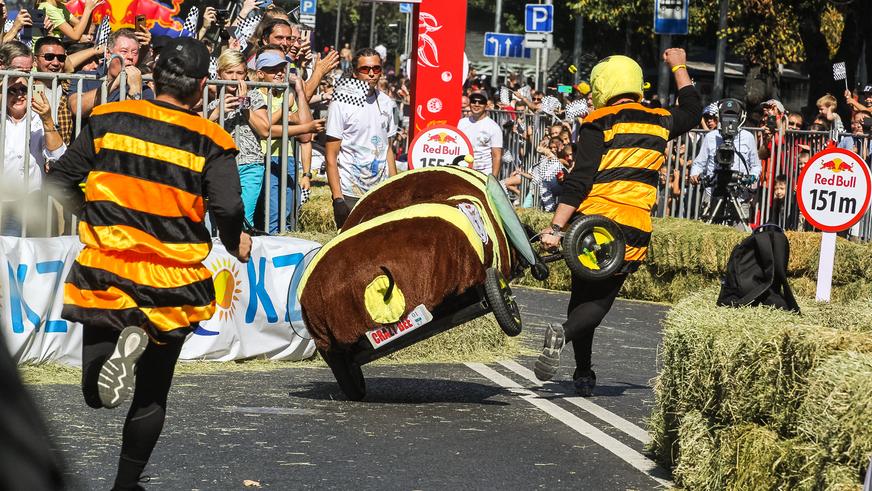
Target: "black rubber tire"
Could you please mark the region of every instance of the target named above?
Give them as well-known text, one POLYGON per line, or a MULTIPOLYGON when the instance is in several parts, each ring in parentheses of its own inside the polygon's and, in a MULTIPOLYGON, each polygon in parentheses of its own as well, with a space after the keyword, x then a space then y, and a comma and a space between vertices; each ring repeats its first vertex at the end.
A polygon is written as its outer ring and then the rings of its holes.
POLYGON ((330 368, 342 391, 350 401, 360 401, 366 396, 366 386, 360 365, 354 362, 350 354, 343 352, 326 352, 319 349, 320 354, 330 368))
POLYGON ((519 335, 522 330, 522 322, 519 308, 513 296, 507 280, 504 277, 496 268, 489 268, 486 272, 485 288, 484 289, 487 302, 490 307, 499 326, 507 336, 513 337, 519 335))
POLYGON ((562 242, 562 252, 564 260, 572 273, 580 279, 588 281, 596 281, 608 278, 619 272, 623 268, 626 245, 626 241, 622 231, 618 225, 610 219, 599 215, 583 215, 573 221, 567 229, 562 242), (595 252, 600 268, 597 270, 586 267, 579 258, 579 253, 585 246, 585 240, 589 242, 595 228, 603 229, 612 236, 612 240, 607 247, 595 252))

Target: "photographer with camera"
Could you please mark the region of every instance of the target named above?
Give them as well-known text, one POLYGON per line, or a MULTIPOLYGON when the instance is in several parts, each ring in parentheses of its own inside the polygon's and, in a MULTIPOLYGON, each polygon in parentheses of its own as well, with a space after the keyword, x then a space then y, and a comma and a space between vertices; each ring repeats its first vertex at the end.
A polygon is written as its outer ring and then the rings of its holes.
POLYGON ((864 160, 868 159, 870 150, 870 138, 872 134, 872 110, 863 110, 854 112, 851 121, 851 133, 842 137, 839 142, 838 147, 856 152, 864 160))
POLYGON ((759 158, 763 161, 767 160, 772 156, 774 147, 781 144, 785 121, 785 109, 782 103, 774 99, 770 99, 762 104, 763 110, 763 118, 761 122, 763 129, 758 145, 758 152, 759 158))
POLYGON ((735 99, 724 99, 718 103, 720 125, 717 130, 713 130, 706 134, 691 168, 690 182, 694 185, 702 183, 705 188, 703 217, 710 223, 733 223, 747 227, 751 199, 762 169, 755 139, 752 133, 740 128, 746 118, 742 103, 735 99))

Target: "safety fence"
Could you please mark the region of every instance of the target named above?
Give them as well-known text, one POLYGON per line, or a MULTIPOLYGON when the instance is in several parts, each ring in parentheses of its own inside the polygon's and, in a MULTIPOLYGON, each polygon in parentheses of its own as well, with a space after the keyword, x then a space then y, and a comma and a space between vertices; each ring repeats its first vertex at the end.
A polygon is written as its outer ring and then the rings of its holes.
MULTIPOLYGON (((51 107, 52 118, 67 145, 78 136, 88 117, 83 110, 83 101, 91 97, 86 88, 97 80, 101 82, 93 96, 95 106, 109 100, 112 93, 104 78, 98 79, 96 75, 62 74, 39 72, 23 72, 0 70, 0 139, 5 145, 0 186, 0 235, 29 236, 50 236, 76 233, 76 218, 69 210, 65 210, 41 185, 42 178, 53 162, 47 158, 44 140, 31 141, 32 125, 37 119, 32 107, 32 97, 44 94, 51 107), (22 87, 26 89, 24 118, 11 122, 7 116, 11 110, 10 87, 22 87), (7 141, 7 131, 15 131, 15 135, 25 135, 22 140, 7 141)), ((303 159, 311 159, 311 152, 302 152, 297 140, 289 136, 288 117, 281 117, 272 123, 282 129, 277 137, 271 131, 262 141, 264 176, 258 216, 254 225, 265 230, 272 226, 272 232, 282 233, 295 227, 300 205, 298 171, 303 159), (283 220, 278 210, 286 210, 283 220), (271 181, 279 185, 270 186, 271 181), (289 188, 297 189, 288 193, 289 188)), ((293 85, 261 82, 245 82, 250 89, 266 89, 263 95, 267 109, 288 114, 293 85)), ((224 100, 228 87, 238 85, 235 81, 211 80, 203 90, 202 116, 209 118, 208 107, 212 100, 224 100)), ((127 99, 127 75, 123 70, 118 77, 119 100, 127 99)), ((224 126, 228 113, 223 104, 218 104, 217 123, 224 126)), ((149 75, 143 77, 144 84, 154 89, 149 75)))
MULTIPOLYGON (((670 142, 667 149, 666 160, 661 170, 655 216, 666 216, 733 224, 740 227, 772 222, 790 230, 811 230, 797 208, 796 187, 801 169, 809 158, 826 147, 834 139, 841 147, 856 151, 868 163, 872 142, 868 135, 836 134, 828 132, 794 130, 777 132, 768 140, 763 139, 763 128, 743 128, 754 136, 755 147, 750 151, 759 152, 763 143, 761 162, 762 170, 759 178, 753 181, 738 176, 727 188, 728 194, 723 206, 729 209, 727 215, 711 213, 716 199, 711 198, 710 183, 693 184, 690 178, 694 160, 701 161, 705 158, 700 152, 707 130, 694 130, 670 142), (732 200, 734 196, 744 217, 736 220, 732 200), (784 198, 776 198, 776 187, 783 187, 784 198)), ((872 239, 872 212, 867 212, 858 224, 851 229, 850 235, 865 240, 872 239)), ((743 168, 748 157, 737 154, 733 158, 735 163, 732 168, 739 174, 749 174, 749 169, 743 168)))
MULTIPOLYGON (((14 123, 16 134, 29 135, 21 140, 10 141, 4 150, 0 186, 0 235, 49 236, 75 233, 75 217, 30 180, 41 178, 52 163, 49 159, 41 169, 33 159, 31 148, 42 143, 28 141, 34 116, 30 105, 35 93, 44 93, 49 101, 54 123, 60 127, 67 143, 78 135, 87 118, 82 109, 86 85, 101 81, 93 100, 102 103, 109 99, 110 91, 105 79, 90 75, 0 71, 0 141, 6 142, 10 111, 9 87, 25 87, 26 118, 14 123), (76 103, 67 104, 72 95, 76 103)), ((790 230, 806 227, 796 206, 795 185, 804 160, 824 148, 833 135, 823 132, 782 130, 775 134, 769 147, 769 158, 764 159, 760 179, 752 183, 742 180, 729 188, 740 196, 747 216, 741 221, 749 225, 773 221, 790 230), (785 180, 785 198, 780 202, 774 195, 778 176, 785 180)), ((259 209, 254 225, 270 232, 282 232, 295 228, 300 206, 299 170, 303 160, 311 164, 312 148, 300 144, 290 135, 288 117, 272 121, 282 128, 278 136, 267 135, 262 146, 264 176, 259 209)), ((690 171, 706 132, 695 130, 670 142, 658 189, 658 201, 653 214, 699 220, 713 220, 705 212, 707 196, 704 185, 690 183, 690 171)), ((544 159, 538 148, 549 134, 550 126, 561 122, 546 114, 496 110, 488 113, 503 130, 503 157, 499 178, 512 181, 516 169, 530 176, 544 159)), ((287 84, 245 82, 249 88, 263 88, 267 108, 288 114, 293 87, 287 84)), ((514 177, 518 190, 513 196, 518 206, 542 207, 540 188, 531 179, 514 177)), ((235 81, 211 80, 203 90, 202 115, 207 118, 210 100, 224 100, 228 87, 237 85, 235 81)), ((844 145, 855 149, 868 161, 872 145, 869 137, 841 134, 835 139, 844 145)), ((867 213, 850 234, 863 240, 872 240, 872 213, 867 213)), ((122 71, 119 77, 119 90, 122 101, 127 93, 126 73, 122 71)), ((228 114, 220 103, 216 121, 223 126, 228 114)), ((761 141, 763 128, 747 128, 754 136, 755 142, 761 141)), ((151 84, 150 76, 145 76, 144 83, 151 84)))

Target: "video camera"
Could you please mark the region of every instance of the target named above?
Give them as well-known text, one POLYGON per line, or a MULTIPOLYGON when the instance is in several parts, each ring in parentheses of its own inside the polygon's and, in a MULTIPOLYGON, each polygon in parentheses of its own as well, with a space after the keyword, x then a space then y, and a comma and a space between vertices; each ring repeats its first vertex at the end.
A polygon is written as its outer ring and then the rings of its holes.
POLYGON ((715 160, 717 166, 714 175, 709 178, 710 186, 714 186, 714 196, 722 196, 727 194, 727 187, 732 184, 740 184, 744 183, 743 174, 732 171, 734 160, 737 154, 735 140, 745 119, 744 109, 741 102, 732 98, 728 98, 721 101, 718 105, 720 128, 718 129, 724 142, 716 149, 715 160))

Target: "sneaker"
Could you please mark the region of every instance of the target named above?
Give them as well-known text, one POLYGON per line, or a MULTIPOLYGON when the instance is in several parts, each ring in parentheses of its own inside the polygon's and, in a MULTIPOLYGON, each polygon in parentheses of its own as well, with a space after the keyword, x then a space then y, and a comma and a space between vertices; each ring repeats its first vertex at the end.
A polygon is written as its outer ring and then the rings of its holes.
POLYGON ((594 389, 596 385, 596 376, 593 370, 588 370, 584 376, 575 377, 574 382, 576 392, 579 396, 586 397, 592 397, 594 389))
POLYGON ((133 390, 135 378, 135 365, 144 352, 149 341, 146 333, 141 327, 131 326, 124 329, 119 336, 114 353, 110 357, 102 366, 98 380, 98 393, 103 406, 107 408, 112 408, 116 407, 129 397, 133 390))
POLYGON ((560 354, 565 344, 565 335, 563 327, 558 324, 549 324, 546 331, 543 349, 540 355, 534 365, 534 375, 541 381, 548 381, 555 375, 560 365, 560 354))

